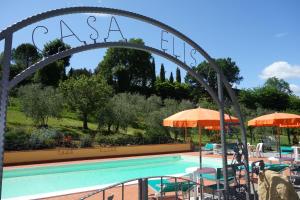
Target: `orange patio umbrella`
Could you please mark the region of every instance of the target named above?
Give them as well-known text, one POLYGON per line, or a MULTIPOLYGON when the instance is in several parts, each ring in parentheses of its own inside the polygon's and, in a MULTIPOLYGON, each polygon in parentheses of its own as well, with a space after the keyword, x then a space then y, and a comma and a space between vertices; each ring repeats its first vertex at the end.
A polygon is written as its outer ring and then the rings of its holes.
POLYGON ((253 119, 248 121, 248 126, 269 126, 282 127, 295 126, 300 125, 300 115, 293 114, 287 113, 281 113, 275 112, 275 113, 264 115, 253 119))
MULTIPOLYGON (((253 119, 248 121, 248 126, 263 127, 277 127, 277 133, 279 136, 279 128, 296 128, 300 127, 300 115, 293 114, 287 113, 281 113, 275 112, 275 113, 264 115, 253 119)), ((279 139, 278 144, 280 144, 280 136, 279 139)), ((280 153, 280 158, 281 156, 281 151, 280 153)))
MULTIPOLYGON (((220 127, 220 114, 218 111, 207 109, 201 108, 197 108, 195 109, 191 109, 182 111, 175 114, 163 120, 163 124, 164 126, 175 127, 181 127, 185 128, 190 127, 198 127, 199 132, 200 160, 200 168, 202 167, 202 163, 201 142, 202 144, 201 137, 201 128, 214 129, 216 130, 216 128, 220 127)), ((229 115, 225 114, 224 116, 225 122, 230 123, 237 123, 240 121, 235 117, 233 117, 229 115)))

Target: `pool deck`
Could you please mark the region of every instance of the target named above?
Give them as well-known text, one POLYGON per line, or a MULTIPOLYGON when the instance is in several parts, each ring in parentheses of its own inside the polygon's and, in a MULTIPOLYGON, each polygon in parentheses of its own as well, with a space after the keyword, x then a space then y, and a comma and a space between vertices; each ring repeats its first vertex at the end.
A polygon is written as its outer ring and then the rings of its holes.
MULTIPOLYGON (((77 161, 61 162, 45 164, 24 165, 20 166, 15 166, 5 167, 5 169, 12 169, 28 167, 47 166, 55 166, 69 164, 81 163, 85 163, 102 162, 114 160, 121 160, 131 158, 153 157, 157 156, 168 155, 180 155, 199 156, 199 152, 187 152, 185 153, 165 154, 146 156, 139 156, 129 157, 115 158, 101 159, 85 160, 77 161)), ((88 191, 75 193, 63 195, 59 195, 46 198, 42 198, 45 200, 68 200, 79 199, 82 197, 92 193, 93 189, 88 191)), ((126 185, 124 190, 127 195, 124 196, 124 200, 137 200, 138 198, 138 188, 137 184, 133 184, 129 185, 126 185)), ((114 199, 121 199, 121 188, 116 187, 106 191, 106 199, 110 194, 114 194, 114 199)), ((102 200, 102 193, 101 193, 88 198, 88 200, 102 200)), ((250 157, 250 161, 265 160, 263 161, 268 162, 267 158, 258 158, 250 157)), ((216 158, 222 158, 222 156, 220 155, 213 155, 207 154, 209 155, 203 155, 203 157, 216 158)), ((154 194, 154 191, 149 188, 148 191, 149 194, 154 194)), ((232 156, 228 156, 228 160, 232 160, 232 156)))

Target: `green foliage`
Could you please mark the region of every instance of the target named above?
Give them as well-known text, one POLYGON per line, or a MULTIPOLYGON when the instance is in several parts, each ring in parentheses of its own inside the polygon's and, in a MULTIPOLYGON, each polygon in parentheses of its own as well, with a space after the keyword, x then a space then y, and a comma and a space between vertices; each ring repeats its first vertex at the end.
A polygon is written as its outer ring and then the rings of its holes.
POLYGON ((271 77, 273 78, 268 78, 265 83, 264 86, 265 87, 269 87, 274 88, 278 91, 282 93, 284 93, 290 95, 292 94, 292 92, 289 86, 289 83, 288 83, 282 79, 281 79, 275 77, 271 77))
MULTIPOLYGON (((229 58, 221 58, 215 60, 216 64, 221 68, 225 76, 230 84, 233 85, 233 84, 238 85, 243 78, 240 74, 240 70, 236 63, 229 58)), ((211 68, 209 63, 206 61, 202 61, 197 67, 193 67, 193 70, 204 77, 207 83, 213 90, 217 91, 217 75, 215 71, 211 68)), ((207 96, 207 93, 197 80, 192 77, 191 75, 187 74, 185 78, 185 82, 189 84, 192 89, 192 96, 193 94, 195 100, 197 100, 202 96, 207 96)))
POLYGON ((84 134, 86 135, 82 135, 80 138, 80 146, 81 148, 92 147, 93 141, 90 135, 84 134))
POLYGON ((188 85, 184 83, 173 82, 173 83, 169 81, 164 81, 163 83, 160 79, 155 82, 155 88, 156 94, 164 99, 167 98, 173 98, 179 100, 185 99, 189 99, 190 97, 190 89, 188 85))
POLYGON ((96 75, 89 77, 82 75, 75 78, 73 77, 65 81, 60 84, 60 88, 70 109, 78 113, 83 121, 83 128, 88 130, 88 117, 93 116, 91 115, 97 114, 97 109, 102 107, 106 103, 108 98, 112 95, 112 89, 100 75, 96 76, 96 75))
POLYGON ((151 78, 151 88, 154 88, 155 83, 156 79, 156 73, 155 64, 155 60, 156 59, 152 58, 151 65, 151 75, 152 73, 151 78))
POLYGON ((29 66, 37 61, 41 58, 41 56, 38 52, 36 48, 36 47, 29 43, 24 43, 20 45, 15 49, 13 49, 12 56, 13 60, 18 67, 19 65, 21 69, 25 69, 29 67, 29 66))
POLYGON ((9 129, 5 134, 4 150, 25 150, 29 148, 28 146, 29 146, 28 142, 30 135, 26 133, 27 132, 23 129, 19 128, 15 128, 13 129, 9 129))
POLYGON ((87 70, 86 68, 78 69, 73 69, 72 66, 68 73, 68 78, 73 77, 79 77, 80 75, 91 76, 92 76, 93 72, 92 74, 91 70, 87 70))
MULTIPOLYGON (((106 80, 108 84, 112 85, 116 92, 137 92, 143 94, 148 94, 151 88, 151 82, 153 78, 153 63, 151 63, 152 57, 150 53, 143 51, 131 49, 119 48, 109 48, 106 53, 103 59, 99 64, 96 70, 96 73, 100 73, 106 80)), ((143 39, 130 39, 129 42, 135 44, 144 45, 143 39)))
POLYGON ((169 82, 172 83, 174 82, 174 79, 172 71, 169 78, 169 82))
POLYGON ((59 135, 55 130, 53 130, 42 128, 43 129, 39 129, 31 133, 28 141, 29 149, 33 149, 31 150, 38 149, 43 149, 54 148, 56 145, 57 147, 57 140, 63 136, 59 135))
POLYGON ((160 80, 161 82, 165 82, 166 78, 165 77, 165 70, 164 65, 162 62, 160 69, 160 80))
POLYGON ((151 112, 147 115, 145 119, 146 127, 146 134, 148 137, 150 141, 152 141, 158 138, 162 141, 168 141, 171 137, 170 132, 168 131, 172 130, 175 134, 175 138, 176 138, 180 131, 180 129, 173 128, 169 128, 162 126, 162 121, 167 117, 175 113, 186 109, 190 109, 194 107, 194 106, 191 102, 187 101, 183 101, 179 102, 173 99, 164 99, 164 104, 159 110, 155 110, 151 112))
POLYGON ((176 71, 176 82, 181 83, 181 73, 179 68, 177 66, 176 71))
MULTIPOLYGON (((52 63, 37 71, 37 72, 34 77, 35 82, 42 83, 40 84, 47 85, 57 87, 60 81, 66 78, 66 75, 65 68, 70 65, 70 56, 64 58, 52 63)), ((71 47, 60 40, 59 39, 55 39, 55 40, 49 42, 44 45, 43 54, 45 56, 47 56, 55 54, 61 51, 68 49, 72 48, 71 47)))
POLYGON ((51 87, 43 87, 38 84, 32 84, 28 85, 19 88, 19 95, 20 97, 22 110, 23 110, 27 117, 31 117, 34 121, 36 125, 41 126, 47 126, 48 119, 51 117, 60 118, 63 107, 63 97, 59 91, 51 87))
POLYGON ((11 129, 6 132, 5 135, 5 150, 29 150, 42 149, 53 148, 59 145, 59 141, 61 141, 63 136, 60 132, 58 132, 55 130, 47 129, 43 128, 35 130, 31 132, 22 128, 14 128, 16 129, 11 129))
MULTIPOLYGON (((12 78, 14 77, 22 71, 27 68, 31 65, 37 62, 41 57, 41 56, 37 50, 36 47, 29 43, 26 43, 19 45, 17 48, 12 50, 12 56, 13 62, 11 66, 10 74, 10 78, 12 78)), ((30 77, 21 83, 28 83, 29 81, 32 77, 30 77)))

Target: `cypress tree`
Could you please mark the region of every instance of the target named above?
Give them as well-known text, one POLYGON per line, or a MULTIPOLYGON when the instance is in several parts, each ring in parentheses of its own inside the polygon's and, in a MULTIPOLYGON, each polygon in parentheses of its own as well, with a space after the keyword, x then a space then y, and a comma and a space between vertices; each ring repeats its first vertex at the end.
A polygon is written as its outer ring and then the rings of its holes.
POLYGON ((161 64, 160 73, 160 80, 163 82, 165 82, 165 73, 164 64, 161 64))
POLYGON ((156 78, 155 65, 155 61, 153 57, 151 64, 152 75, 151 80, 151 85, 153 88, 156 80, 156 78))
POLYGON ((172 84, 174 82, 173 73, 171 72, 169 80, 172 84))
POLYGON ((176 73, 176 82, 181 83, 181 73, 179 68, 177 66, 176 73))

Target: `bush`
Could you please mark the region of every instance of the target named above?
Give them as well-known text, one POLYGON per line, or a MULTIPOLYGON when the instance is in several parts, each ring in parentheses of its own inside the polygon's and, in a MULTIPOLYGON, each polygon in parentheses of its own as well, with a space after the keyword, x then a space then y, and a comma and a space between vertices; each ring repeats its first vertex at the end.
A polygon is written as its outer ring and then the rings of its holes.
POLYGON ((142 135, 136 136, 132 135, 118 134, 106 136, 99 134, 97 134, 95 138, 95 140, 99 145, 104 146, 102 145, 118 146, 135 145, 144 144, 144 139, 142 135))
POLYGON ((30 149, 39 149, 54 148, 56 145, 57 147, 58 142, 60 139, 62 135, 54 130, 42 128, 41 129, 37 129, 37 130, 31 133, 29 138, 28 143, 30 149))
POLYGON ((91 147, 93 142, 93 141, 90 135, 84 134, 86 135, 81 136, 80 139, 80 147, 84 148, 89 147, 91 147))
POLYGON ((5 150, 25 150, 29 149, 28 142, 30 135, 27 133, 26 133, 25 129, 17 128, 9 130, 5 133, 5 141, 4 146, 5 150))

